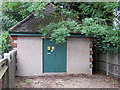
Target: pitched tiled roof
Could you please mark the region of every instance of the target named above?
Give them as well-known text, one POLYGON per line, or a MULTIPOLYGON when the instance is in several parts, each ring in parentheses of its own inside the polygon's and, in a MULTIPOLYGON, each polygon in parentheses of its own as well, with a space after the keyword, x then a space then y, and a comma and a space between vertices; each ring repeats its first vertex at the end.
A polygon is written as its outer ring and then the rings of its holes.
POLYGON ((54 17, 55 16, 51 13, 54 12, 53 6, 54 8, 53 4, 50 3, 50 4, 46 6, 46 8, 42 10, 43 15, 44 13, 44 18, 40 17, 38 18, 36 17, 32 14, 31 14, 21 21, 9 29, 10 32, 39 32, 38 26, 41 25, 45 26, 46 25, 47 25, 52 21, 54 20, 57 21, 54 17))

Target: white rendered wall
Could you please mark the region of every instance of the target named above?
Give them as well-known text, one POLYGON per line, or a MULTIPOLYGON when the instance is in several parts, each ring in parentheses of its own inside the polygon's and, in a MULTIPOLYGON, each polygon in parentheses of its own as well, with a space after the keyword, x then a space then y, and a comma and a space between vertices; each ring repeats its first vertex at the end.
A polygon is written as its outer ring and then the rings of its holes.
POLYGON ((40 37, 18 37, 17 46, 17 76, 29 76, 40 75, 42 72, 42 38, 40 37))
POLYGON ((70 73, 85 73, 92 74, 92 69, 90 67, 91 62, 89 61, 90 57, 92 57, 89 52, 91 52, 89 51, 93 49, 89 48, 89 46, 91 43, 91 41, 89 41, 89 38, 68 38, 67 41, 67 72, 70 73))

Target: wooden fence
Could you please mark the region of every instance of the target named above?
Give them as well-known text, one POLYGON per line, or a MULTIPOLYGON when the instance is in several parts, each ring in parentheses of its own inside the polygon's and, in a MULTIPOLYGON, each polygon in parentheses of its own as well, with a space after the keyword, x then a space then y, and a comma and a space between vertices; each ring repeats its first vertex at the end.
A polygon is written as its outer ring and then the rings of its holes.
POLYGON ((97 72, 105 73, 107 75, 112 75, 116 77, 120 78, 120 62, 119 58, 120 60, 119 56, 118 58, 119 54, 115 54, 101 53, 95 52, 94 55, 94 70, 97 72))
POLYGON ((16 68, 16 58, 17 52, 15 48, 14 50, 10 51, 8 52, 10 53, 5 53, 4 56, 4 58, 0 60, 0 90, 3 88, 14 88, 14 80, 15 82, 14 78, 15 80, 16 68))

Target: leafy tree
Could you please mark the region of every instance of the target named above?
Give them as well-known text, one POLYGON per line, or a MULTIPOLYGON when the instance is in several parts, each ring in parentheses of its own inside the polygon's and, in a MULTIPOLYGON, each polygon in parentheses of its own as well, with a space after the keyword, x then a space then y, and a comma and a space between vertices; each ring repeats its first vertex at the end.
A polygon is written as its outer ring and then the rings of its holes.
MULTIPOLYGON (((113 17, 116 17, 113 12, 114 12, 114 9, 118 7, 118 3, 112 3, 114 2, 109 3, 105 2, 98 3, 92 2, 69 2, 54 2, 52 3, 56 5, 54 8, 56 12, 54 12, 55 18, 58 13, 61 17, 61 20, 57 23, 55 23, 53 22, 43 28, 42 28, 41 32, 42 32, 44 37, 50 37, 51 39, 56 41, 56 43, 62 43, 66 41, 65 38, 70 35, 71 32, 84 34, 87 35, 93 35, 94 39, 94 41, 93 41, 95 49, 99 51, 112 51, 116 50, 120 47, 119 44, 118 35, 120 32, 119 30, 114 30, 113 19, 113 17), (71 19, 72 16, 82 22, 80 23, 77 22, 73 19, 71 19), (67 17, 67 19, 64 18, 67 17)), ((38 15, 43 18, 44 18, 44 16, 41 12, 42 8, 43 10, 48 3, 42 2, 33 2, 35 3, 29 2, 21 2, 23 3, 17 2, 7 2, 3 4, 3 14, 7 17, 2 19, 5 21, 7 20, 4 19, 8 18, 10 20, 9 24, 5 24, 8 22, 5 22, 4 28, 2 29, 6 30, 10 27, 12 27, 9 25, 12 25, 20 21, 31 13, 35 14, 34 15, 34 16, 38 16, 38 15)))
POLYGON ((113 17, 117 17, 113 14, 115 7, 116 9, 117 5, 116 3, 59 3, 57 7, 55 7, 57 12, 63 17, 75 17, 81 21, 82 21, 82 24, 78 24, 76 21, 72 20, 70 21, 69 19, 61 21, 56 24, 55 23, 51 23, 51 24, 46 26, 46 28, 42 30, 43 35, 46 36, 50 35, 49 36, 51 39, 56 41, 56 43, 61 43, 65 42, 65 37, 70 35, 71 28, 73 29, 71 30, 75 33, 81 32, 81 34, 84 34, 88 36, 88 35, 92 35, 94 38, 94 42, 93 40, 94 45, 94 49, 100 51, 109 51, 109 52, 113 51, 117 51, 119 47, 119 43, 120 43, 118 39, 119 39, 118 36, 119 31, 113 29, 115 29, 115 28, 113 24, 113 17), (60 5, 64 6, 63 7, 61 10, 60 5), (62 32, 63 30, 64 34, 66 31, 66 33, 64 36, 62 32), (62 25, 59 25, 59 23, 61 24, 62 22, 62 25), (50 31, 53 30, 53 32, 50 31))
POLYGON ((42 17, 43 17, 45 16, 41 13, 36 11, 40 10, 38 11, 40 11, 46 7, 44 6, 48 3, 40 2, 41 3, 33 2, 4 2, 2 6, 3 10, 2 12, 3 16, 2 21, 3 19, 2 27, 3 31, 6 31, 11 27, 17 23, 22 20, 29 15, 29 14, 34 13, 35 16, 38 16, 38 14, 42 17))

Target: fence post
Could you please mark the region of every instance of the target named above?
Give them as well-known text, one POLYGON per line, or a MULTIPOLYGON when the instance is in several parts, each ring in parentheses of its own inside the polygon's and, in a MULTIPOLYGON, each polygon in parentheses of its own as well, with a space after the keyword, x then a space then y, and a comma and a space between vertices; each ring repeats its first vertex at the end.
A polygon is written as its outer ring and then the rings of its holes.
POLYGON ((11 88, 12 88, 11 85, 11 72, 10 74, 11 71, 10 62, 11 64, 10 53, 5 53, 4 56, 6 58, 8 58, 8 77, 9 75, 8 79, 8 83, 9 83, 8 87, 11 88))
POLYGON ((109 75, 109 54, 107 52, 106 61, 106 75, 109 75))
POLYGON ((12 57, 12 51, 9 51, 8 62, 9 60, 9 74, 10 72, 9 76, 10 84, 10 88, 14 88, 12 86, 12 77, 13 79, 12 74, 12 69, 13 71, 12 66, 13 68, 12 62, 13 64, 12 57))
MULTIPOLYGON (((8 68, 5 74, 6 82, 6 86, 4 87, 9 88, 9 68, 8 68)), ((7 64, 8 66, 8 62, 7 60, 7 64)))
POLYGON ((8 79, 9 84, 9 88, 14 88, 15 75, 16 73, 15 74, 16 68, 16 52, 17 52, 15 48, 14 50, 10 51, 8 52, 10 53, 6 53, 5 52, 4 57, 8 58, 8 73, 9 73, 8 77, 9 81, 8 79))
POLYGON ((10 52, 12 62, 11 60, 12 64, 11 62, 11 70, 12 68, 11 75, 11 86, 13 89, 14 85, 15 77, 16 71, 15 73, 16 69, 16 50, 13 50, 13 52, 10 52))

